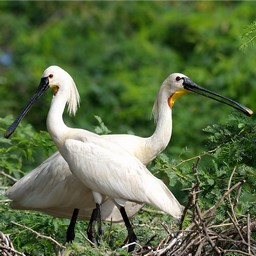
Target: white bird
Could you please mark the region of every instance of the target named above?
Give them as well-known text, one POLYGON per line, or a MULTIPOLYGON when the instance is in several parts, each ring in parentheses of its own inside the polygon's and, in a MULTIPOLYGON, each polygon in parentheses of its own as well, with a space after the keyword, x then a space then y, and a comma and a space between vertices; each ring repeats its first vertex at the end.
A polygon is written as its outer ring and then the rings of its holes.
MULTIPOLYGON (((13 185, 6 193, 7 197, 12 200, 10 205, 13 209, 24 210, 36 210, 57 217, 61 217, 70 218, 73 211, 75 216, 76 214, 78 219, 89 219, 95 205, 91 191, 78 180, 70 171, 67 164, 58 151, 44 162, 13 185)), ((145 138, 137 136, 125 134, 117 134, 103 135, 101 136, 118 144, 137 157, 145 165, 152 161, 158 154, 164 150, 170 141, 172 130, 172 111, 168 104, 169 88, 177 74, 172 74, 168 80, 169 85, 165 82, 161 87, 155 101, 153 112, 157 125, 156 129, 152 136, 145 138)), ((112 201, 107 199, 101 206, 102 218, 104 220, 115 222, 120 222, 122 217, 119 211, 112 201)), ((125 207, 128 217, 134 216, 143 205, 131 202, 127 202, 125 207)), ((74 237, 73 225, 70 225, 67 234, 67 242, 72 241, 74 237)))
MULTIPOLYGON (((44 73, 37 92, 28 105, 6 133, 6 137, 10 136, 31 106, 36 99, 49 87, 54 88, 54 96, 47 120, 48 129, 55 143, 62 154, 69 164, 73 173, 80 179, 83 184, 92 189, 95 201, 99 205, 102 201, 102 196, 107 195, 111 198, 119 205, 123 206, 125 201, 132 201, 142 203, 149 203, 162 210, 176 217, 180 217, 181 213, 182 207, 173 196, 163 183, 152 175, 138 160, 126 151, 121 149, 118 145, 85 130, 68 128, 64 123, 62 117, 66 102, 68 102, 70 111, 75 113, 78 101, 78 94, 72 78, 63 70, 58 67, 54 66, 47 69, 44 73)), ((162 135, 160 127, 166 122, 162 122, 166 119, 164 110, 166 105, 170 111, 176 99, 186 93, 190 90, 218 100, 242 111, 248 115, 252 114, 251 110, 229 99, 209 91, 198 86, 185 76, 181 74, 173 74, 165 80, 160 90, 161 100, 155 104, 155 109, 158 114, 158 123, 156 131, 150 138, 142 138, 134 136, 132 141, 128 135, 119 135, 125 137, 130 144, 134 155, 138 157, 142 162, 146 162, 144 158, 152 160, 158 152, 165 148, 164 143, 159 143, 160 147, 156 149, 151 144, 158 136, 162 135), (142 153, 145 148, 146 154, 142 153)), ((169 112, 169 118, 166 118, 171 122, 171 116, 169 112)), ((114 142, 118 139, 116 137, 112 137, 114 142)), ((165 141, 165 137, 162 137, 161 142, 165 141)), ((169 139, 171 134, 171 129, 169 129, 169 139)))

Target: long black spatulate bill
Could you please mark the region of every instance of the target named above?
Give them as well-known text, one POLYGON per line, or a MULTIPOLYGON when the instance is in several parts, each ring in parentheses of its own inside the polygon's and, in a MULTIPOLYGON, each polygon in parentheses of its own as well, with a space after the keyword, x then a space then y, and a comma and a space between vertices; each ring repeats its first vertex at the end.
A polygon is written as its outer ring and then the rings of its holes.
POLYGON ((16 129, 19 124, 30 109, 32 106, 42 95, 49 87, 49 82, 48 77, 43 77, 45 78, 42 78, 36 92, 25 107, 21 112, 19 116, 16 119, 9 127, 4 134, 5 138, 9 138, 16 129))
POLYGON ((253 112, 252 110, 237 102, 224 96, 220 95, 216 93, 201 87, 194 83, 193 81, 186 77, 183 78, 183 85, 185 89, 201 95, 215 100, 230 106, 242 112, 248 116, 250 116, 254 113, 253 112))

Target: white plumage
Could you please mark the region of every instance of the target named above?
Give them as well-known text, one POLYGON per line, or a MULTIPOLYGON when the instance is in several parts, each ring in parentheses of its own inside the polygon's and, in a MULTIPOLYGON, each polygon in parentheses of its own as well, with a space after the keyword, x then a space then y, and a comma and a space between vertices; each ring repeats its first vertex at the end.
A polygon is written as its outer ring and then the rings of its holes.
MULTIPOLYGON (((40 84, 36 93, 22 113, 6 132, 5 136, 9 137, 37 98, 41 96, 48 87, 54 88, 54 95, 47 119, 47 128, 60 152, 68 164, 71 171, 83 187, 81 190, 76 191, 75 199, 79 198, 79 193, 84 190, 87 191, 85 196, 89 203, 92 203, 92 197, 96 203, 100 204, 104 202, 107 196, 114 201, 118 206, 123 206, 126 201, 138 203, 149 203, 158 208, 172 215, 178 219, 181 215, 183 208, 163 183, 149 172, 142 163, 146 164, 150 161, 165 148, 168 143, 171 136, 172 124, 171 109, 176 99, 190 91, 212 98, 229 105, 239 110, 248 115, 252 115, 252 111, 238 103, 196 85, 187 77, 182 74, 172 74, 166 79, 160 89, 154 108, 155 117, 157 121, 157 126, 156 130, 152 136, 148 138, 141 138, 136 136, 122 135, 109 135, 102 137, 88 131, 80 129, 73 129, 66 126, 63 121, 62 116, 66 103, 68 104, 68 112, 75 114, 79 101, 79 96, 73 80, 67 72, 56 66, 50 66, 43 74, 40 84), (88 195, 88 187, 91 191, 88 195)), ((63 192, 76 189, 73 185, 69 185, 69 181, 75 178, 67 172, 63 172, 56 180, 58 184, 58 179, 65 181, 62 186, 56 186, 55 194, 62 190, 63 192)), ((41 210, 51 214, 55 211, 50 209, 59 209, 59 216, 66 209, 74 206, 69 204, 63 208, 61 203, 41 210)), ((20 201, 27 202, 24 198, 17 196, 14 189, 9 191, 9 196, 14 200, 13 205, 22 208, 22 202, 19 206, 20 201)), ((43 168, 39 167, 38 171, 32 171, 33 174, 26 176, 20 184, 29 184, 26 180, 31 176, 31 180, 38 175, 43 168)), ((45 196, 46 200, 41 205, 47 206, 47 202, 56 202, 45 196)), ((37 209, 36 204, 31 206, 32 209, 37 209)), ((47 166, 45 170, 50 170, 51 168, 47 166)), ((52 157, 59 157, 58 153, 52 157)), ((15 191, 19 191, 18 184, 15 191)), ((44 196, 40 198, 44 201, 44 196)), ((88 207, 84 211, 92 208, 88 207)), ((50 175, 46 175, 47 179, 50 175)))
MULTIPOLYGON (((139 163, 138 159, 133 156, 117 144, 107 141, 98 135, 85 130, 71 128, 67 127, 63 121, 62 116, 66 103, 70 106, 76 106, 72 103, 73 99, 75 83, 68 73, 58 67, 54 66, 48 68, 43 74, 42 79, 52 87, 55 91, 47 118, 47 127, 49 132, 60 152, 69 165, 72 173, 94 192, 94 199, 96 203, 101 204, 102 202, 100 195, 104 191, 94 191, 95 187, 104 187, 105 196, 106 195, 113 199, 143 203, 148 203, 145 198, 131 197, 130 188, 129 184, 133 181, 133 187, 134 191, 141 191, 140 195, 149 191, 154 179, 157 184, 160 181, 145 169, 141 169, 141 166, 134 165, 135 171, 142 174, 142 179, 145 172, 152 177, 149 184, 145 184, 141 187, 141 180, 135 180, 141 176, 138 175, 134 177, 131 173, 131 169, 126 166, 133 163, 139 163), (72 146, 72 142, 77 145, 76 141, 82 142, 85 148, 79 147, 80 151, 75 154, 70 153, 76 148, 72 146), (98 151, 100 146, 102 150, 98 157, 94 157, 90 154, 93 150, 93 145, 98 151), (92 172, 98 177, 98 180, 95 179, 89 183, 86 177, 90 180, 92 172), (108 175, 102 175, 101 169, 108 169, 108 175), (118 166, 119 162, 115 162, 122 156, 122 165, 118 166), (128 178, 121 181, 124 176, 128 178), (92 148, 87 146, 92 144, 92 148), (109 185, 109 193, 107 188, 109 185), (88 164, 84 165, 85 161, 88 164), (121 195, 118 197, 118 192, 121 195), (67 139, 69 143, 66 144, 67 139), (148 186, 147 190, 144 189, 148 186), (127 195, 129 199, 127 200, 127 195)), ((168 198, 172 201, 172 209, 169 209, 168 213, 175 212, 174 217, 180 217, 183 208, 173 196, 168 198)), ((162 209, 162 198, 158 198, 153 204, 163 211, 167 208, 162 209)), ((178 83, 177 86, 179 90, 184 90, 178 83)), ((161 192, 171 194, 170 190, 165 191, 161 192)), ((174 85, 170 90, 177 90, 174 85)), ((146 178, 143 183, 149 181, 146 178)))
MULTIPOLYGON (((91 190, 85 186, 81 186, 82 182, 72 175, 67 164, 58 151, 55 154, 45 161, 39 166, 16 183, 7 193, 8 198, 12 199, 11 207, 15 209, 34 210, 40 211, 58 217, 70 218, 74 208, 80 209, 78 216, 79 219, 89 219, 91 215, 92 210, 95 206, 91 190)), ((147 164, 155 158, 168 144, 170 140, 172 131, 172 111, 168 103, 168 99, 172 93, 171 88, 175 81, 175 77, 182 74, 173 74, 165 80, 160 89, 154 105, 153 112, 157 125, 156 129, 152 136, 145 138, 133 135, 123 134, 118 134, 102 135, 102 137, 119 145, 138 158, 142 163, 147 164)), ((117 208, 111 200, 106 199, 101 208, 103 220, 110 220, 114 222, 122 221, 122 216, 117 208)), ((72 97, 68 102, 69 109, 69 113, 75 114, 79 101, 79 96, 75 87, 73 80, 70 80, 72 85, 71 90, 72 97)), ((143 205, 127 202, 125 207, 128 217, 133 216, 143 205)), ((122 175, 122 170, 119 171, 122 175)))
MULTIPOLYGON (((70 172, 68 165, 59 152, 56 152, 44 162, 13 185, 7 192, 7 197, 13 201, 10 204, 11 208, 19 210, 32 210, 39 211, 56 217, 67 218, 71 218, 74 208, 80 209, 78 215, 78 219, 90 219, 92 211, 95 207, 93 195, 90 189, 86 186, 70 172)), ((119 210, 112 201, 104 197, 104 202, 101 208, 103 220, 118 222, 122 221, 122 217, 119 210)), ((138 204, 130 202, 127 202, 126 207, 126 212, 129 217, 133 216, 142 206, 138 204)))
POLYGON ((176 199, 163 182, 152 175, 142 163, 137 159, 116 147, 109 144, 104 144, 101 140, 95 139, 89 142, 82 142, 77 140, 67 139, 64 145, 64 150, 65 158, 74 174, 87 186, 91 188, 95 192, 99 193, 102 195, 106 194, 113 199, 119 204, 123 206, 126 201, 130 201, 150 204, 159 209, 168 213, 176 218, 180 218, 182 208, 176 199))
MULTIPOLYGON (((142 164, 138 165, 139 161, 135 157, 118 145, 106 140, 98 135, 85 130, 71 128, 67 127, 63 121, 62 116, 66 103, 71 104, 75 83, 69 74, 57 66, 47 68, 43 74, 42 79, 48 79, 48 83, 55 91, 47 118, 47 127, 49 132, 60 152, 69 165, 71 172, 94 192, 94 199, 96 203, 101 204, 102 200, 99 194, 104 194, 115 200, 116 199, 120 200, 137 202, 142 203, 149 203, 144 198, 132 197, 130 184, 133 183, 133 191, 140 192, 139 195, 146 194, 146 197, 151 195, 147 194, 152 186, 154 179, 157 184, 161 182, 148 171, 141 168, 142 164), (79 147, 80 150, 73 153, 77 145, 77 141, 83 142, 84 147, 79 147), (134 173, 140 173, 140 175, 133 176, 133 172, 127 167, 134 162, 134 173), (100 153, 96 158, 92 151, 97 149, 100 153), (101 192, 94 189, 101 187, 105 187, 101 192), (93 179, 89 182, 90 178, 95 176, 99 179, 93 179), (116 160, 122 156, 122 162, 116 160), (106 173, 101 171, 101 169, 108 170, 106 173), (151 180, 145 178, 151 176, 151 180), (72 142, 75 145, 72 148, 72 142), (142 187, 142 179, 144 184, 142 187)), ((167 193, 173 209, 168 209, 168 213, 172 213, 176 217, 180 217, 183 208, 173 196, 170 196, 171 192, 162 190, 162 193, 167 193)), ((166 211, 166 207, 162 208, 162 200, 160 196, 154 201, 154 205, 160 209, 166 211)), ((174 92, 178 90, 186 91, 182 88, 181 83, 175 83, 169 90, 174 92)), ((166 92, 166 101, 171 96, 166 92)))

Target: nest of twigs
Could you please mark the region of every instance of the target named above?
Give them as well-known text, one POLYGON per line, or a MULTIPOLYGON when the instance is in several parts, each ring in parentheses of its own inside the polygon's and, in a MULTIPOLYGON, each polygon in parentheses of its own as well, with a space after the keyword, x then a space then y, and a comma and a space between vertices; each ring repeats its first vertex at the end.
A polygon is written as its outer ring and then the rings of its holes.
POLYGON ((256 242, 251 235, 256 232, 256 220, 251 218, 250 214, 246 215, 238 216, 235 211, 239 198, 242 186, 246 181, 242 180, 231 186, 232 180, 235 170, 234 169, 229 180, 228 186, 226 191, 221 198, 216 204, 206 211, 201 210, 198 203, 198 198, 200 195, 200 181, 197 175, 197 167, 199 160, 193 168, 197 183, 191 187, 189 201, 184 211, 179 229, 175 235, 170 235, 155 248, 146 249, 138 251, 133 255, 157 255, 176 256, 223 255, 256 255, 256 242), (217 209, 224 201, 228 202, 230 211, 227 214, 227 218, 218 223, 217 224, 215 213, 217 209), (187 214, 192 215, 191 224, 184 229, 183 226, 183 222, 187 214), (235 193, 235 198, 232 202, 231 196, 231 192, 235 193))
POLYGON ((15 249, 13 245, 9 236, 5 234, 0 231, 0 255, 3 256, 13 256, 24 255, 24 254, 17 251, 15 249))

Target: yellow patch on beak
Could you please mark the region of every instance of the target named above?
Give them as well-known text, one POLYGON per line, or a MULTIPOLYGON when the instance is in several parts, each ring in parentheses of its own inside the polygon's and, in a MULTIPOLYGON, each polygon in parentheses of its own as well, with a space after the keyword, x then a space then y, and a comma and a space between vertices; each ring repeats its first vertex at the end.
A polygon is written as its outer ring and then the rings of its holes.
POLYGON ((181 89, 179 90, 178 90, 169 97, 168 102, 170 108, 172 108, 176 100, 182 96, 188 93, 189 91, 185 89, 181 89))

